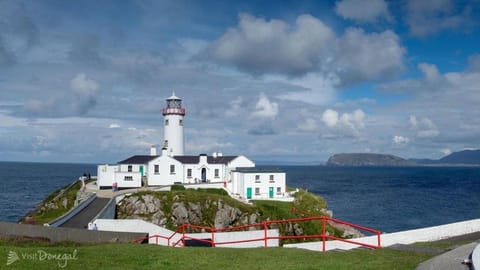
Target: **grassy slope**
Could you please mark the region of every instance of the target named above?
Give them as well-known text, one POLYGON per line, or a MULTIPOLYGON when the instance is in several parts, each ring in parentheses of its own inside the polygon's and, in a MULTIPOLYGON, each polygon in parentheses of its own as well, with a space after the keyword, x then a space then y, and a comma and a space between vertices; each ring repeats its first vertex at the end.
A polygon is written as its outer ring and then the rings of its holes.
POLYGON ((340 253, 336 252, 324 253, 296 249, 272 248, 242 249, 202 248, 174 248, 160 247, 151 245, 125 244, 84 245, 78 246, 67 245, 53 246, 37 244, 31 245, 0 242, 0 262, 1 268, 16 269, 59 269, 58 262, 54 260, 46 261, 21 259, 6 267, 6 259, 9 251, 14 251, 22 258, 22 254, 32 254, 40 250, 54 254, 72 253, 76 249, 78 260, 70 261, 65 269, 187 269, 313 269, 413 269, 421 262, 429 258, 426 254, 385 249, 377 250, 360 250, 340 253))

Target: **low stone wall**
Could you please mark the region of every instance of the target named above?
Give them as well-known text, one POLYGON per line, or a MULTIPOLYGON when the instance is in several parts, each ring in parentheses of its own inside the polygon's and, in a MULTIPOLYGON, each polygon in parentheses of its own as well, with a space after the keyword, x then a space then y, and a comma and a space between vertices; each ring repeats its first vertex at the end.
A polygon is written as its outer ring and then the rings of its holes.
POLYGON ((11 238, 21 237, 46 239, 52 242, 71 241, 79 243, 97 243, 120 242, 131 242, 132 240, 147 236, 148 235, 145 233, 115 232, 97 231, 91 231, 82 229, 51 227, 23 224, 4 222, 0 222, 0 237, 11 238))

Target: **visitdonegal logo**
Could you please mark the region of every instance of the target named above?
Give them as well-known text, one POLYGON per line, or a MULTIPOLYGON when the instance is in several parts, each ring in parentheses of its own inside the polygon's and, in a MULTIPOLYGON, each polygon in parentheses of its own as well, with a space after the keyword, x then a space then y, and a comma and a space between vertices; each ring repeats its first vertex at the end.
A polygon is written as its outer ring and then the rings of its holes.
POLYGON ((14 251, 9 251, 6 264, 8 266, 13 264, 17 261, 22 260, 31 260, 43 262, 44 261, 57 261, 58 266, 61 268, 65 268, 68 264, 69 261, 74 260, 78 260, 77 254, 77 250, 75 250, 71 253, 60 253, 56 254, 47 252, 43 250, 37 250, 36 252, 26 253, 18 253, 14 251))
POLYGON ((6 264, 7 266, 13 264, 15 262, 20 259, 18 255, 15 251, 9 251, 7 259, 7 263, 6 264))

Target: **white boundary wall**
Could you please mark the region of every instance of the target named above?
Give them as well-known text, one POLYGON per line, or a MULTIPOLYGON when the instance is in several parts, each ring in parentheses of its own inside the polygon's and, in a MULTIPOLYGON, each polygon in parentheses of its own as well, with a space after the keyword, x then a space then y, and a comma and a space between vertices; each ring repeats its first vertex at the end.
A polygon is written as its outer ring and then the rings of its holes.
MULTIPOLYGON (((411 244, 417 242, 423 242, 436 241, 448 238, 480 231, 480 219, 471 220, 460 222, 437 226, 392 233, 384 234, 381 235, 381 246, 386 247, 398 244, 411 244)), ((351 244, 340 241, 326 241, 326 251, 336 249, 347 250, 360 247, 357 245, 351 244)), ((316 242, 294 244, 287 244, 283 247, 292 248, 299 248, 317 251, 322 251, 322 241, 316 242)), ((351 240, 372 245, 377 245, 377 235, 353 239, 351 240)))
MULTIPOLYGON (((173 234, 173 231, 164 228, 146 221, 135 219, 120 219, 116 220, 108 219, 97 219, 93 222, 97 225, 98 230, 102 231, 135 232, 148 233, 149 236, 158 235, 169 237, 173 234)), ((226 242, 248 240, 260 238, 263 238, 265 233, 264 230, 256 230, 254 231, 230 232, 220 232, 214 234, 215 242, 226 242)), ((223 244, 217 246, 219 247, 242 248, 264 247, 264 241, 262 241, 228 244, 223 244)), ((195 233, 193 234, 185 234, 188 236, 199 239, 212 239, 212 233, 195 233)), ((149 239, 149 243, 152 244, 158 243, 160 245, 168 246, 168 242, 166 239, 158 237, 158 240, 153 237, 149 239)), ((271 239, 267 241, 268 247, 279 247, 279 239, 271 239)), ((279 232, 276 228, 271 230, 267 230, 267 237, 275 237, 279 236, 279 232)), ((178 241, 182 237, 182 233, 175 235, 170 241, 170 245, 178 241)))

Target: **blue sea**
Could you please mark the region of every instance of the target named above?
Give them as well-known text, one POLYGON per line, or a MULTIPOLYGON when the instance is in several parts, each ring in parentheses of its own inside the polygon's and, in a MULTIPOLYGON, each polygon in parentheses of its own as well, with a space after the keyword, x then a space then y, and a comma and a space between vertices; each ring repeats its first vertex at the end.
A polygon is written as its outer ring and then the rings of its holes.
MULTIPOLYGON (((287 185, 306 189, 325 198, 335 218, 380 230, 384 232, 391 232, 437 225, 471 219, 480 218, 480 167, 354 167, 296 166, 281 166, 280 168, 287 172, 287 185)), ((85 173, 96 174, 96 165, 84 164, 25 163, 15 162, 0 162, 0 220, 15 222, 33 208, 53 191, 70 183, 85 173)))

